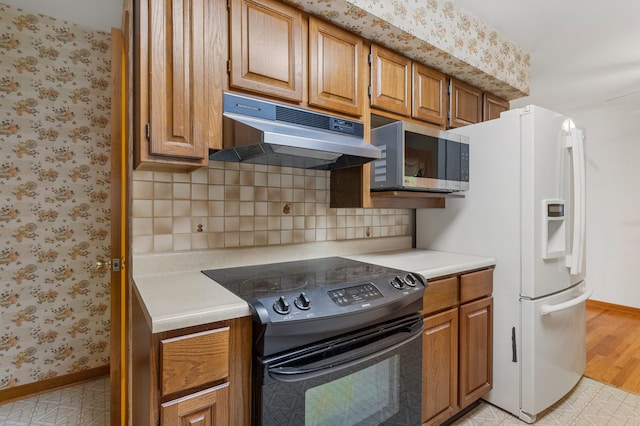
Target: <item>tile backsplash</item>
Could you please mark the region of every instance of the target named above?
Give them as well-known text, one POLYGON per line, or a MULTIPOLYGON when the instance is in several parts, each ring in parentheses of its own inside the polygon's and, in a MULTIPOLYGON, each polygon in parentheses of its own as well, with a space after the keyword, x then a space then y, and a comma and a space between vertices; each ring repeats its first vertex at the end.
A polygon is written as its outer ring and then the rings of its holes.
POLYGON ((381 209, 329 208, 329 190, 330 172, 240 163, 211 162, 209 166, 190 173, 133 172, 132 217, 133 253, 144 253, 272 245, 411 235, 409 209, 381 209))

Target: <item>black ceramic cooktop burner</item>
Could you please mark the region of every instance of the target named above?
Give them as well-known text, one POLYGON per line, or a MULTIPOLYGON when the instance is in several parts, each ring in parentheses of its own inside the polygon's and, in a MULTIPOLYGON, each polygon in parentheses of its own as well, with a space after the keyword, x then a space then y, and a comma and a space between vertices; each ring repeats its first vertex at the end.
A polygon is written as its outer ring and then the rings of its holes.
POLYGON ((209 270, 201 271, 205 274, 233 293, 245 300, 249 300, 260 297, 273 296, 296 291, 308 291, 329 286, 335 284, 345 284, 364 281, 387 274, 391 274, 395 270, 380 266, 339 257, 329 257, 325 258, 248 266, 209 270))

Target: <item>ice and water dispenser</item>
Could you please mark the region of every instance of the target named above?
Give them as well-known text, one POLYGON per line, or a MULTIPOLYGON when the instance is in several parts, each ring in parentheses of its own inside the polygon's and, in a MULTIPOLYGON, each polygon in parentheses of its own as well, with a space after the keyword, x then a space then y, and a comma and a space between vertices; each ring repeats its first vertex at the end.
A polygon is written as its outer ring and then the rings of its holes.
POLYGON ((543 201, 543 226, 542 247, 543 251, 542 255, 543 259, 551 259, 565 256, 566 252, 566 240, 565 201, 558 199, 547 199, 543 201))

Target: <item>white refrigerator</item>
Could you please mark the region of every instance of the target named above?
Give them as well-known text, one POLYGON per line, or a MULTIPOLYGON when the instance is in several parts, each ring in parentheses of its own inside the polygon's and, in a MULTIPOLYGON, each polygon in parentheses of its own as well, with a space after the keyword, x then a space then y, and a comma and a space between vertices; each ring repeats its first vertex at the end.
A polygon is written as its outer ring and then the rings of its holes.
POLYGON ((585 301, 591 293, 585 283, 585 163, 583 132, 567 117, 537 106, 528 106, 504 112, 498 119, 453 130, 470 138, 470 187, 464 198, 448 199, 445 209, 418 209, 416 213, 416 246, 421 248, 495 257, 497 261, 494 273, 493 388, 484 399, 529 423, 535 422, 536 416, 567 394, 582 376, 586 363, 586 335, 585 301))

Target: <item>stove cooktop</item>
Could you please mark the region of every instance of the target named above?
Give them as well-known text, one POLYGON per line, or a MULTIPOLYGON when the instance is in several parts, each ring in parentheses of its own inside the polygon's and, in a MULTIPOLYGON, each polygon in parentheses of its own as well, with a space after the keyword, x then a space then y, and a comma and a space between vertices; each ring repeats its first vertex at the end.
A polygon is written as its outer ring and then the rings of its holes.
POLYGON ((239 297, 247 301, 262 297, 279 296, 285 293, 297 292, 308 292, 318 288, 327 288, 337 284, 346 284, 370 280, 387 275, 392 277, 404 272, 390 268, 339 257, 323 258, 258 265, 208 270, 202 272, 239 297))
POLYGON ((315 259, 201 271, 207 276, 248 303, 253 314, 256 341, 255 345, 258 353, 265 355, 358 329, 380 322, 418 312, 422 307, 422 299, 427 281, 418 274, 340 257, 327 257, 315 259))

